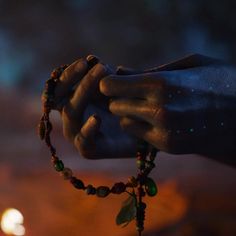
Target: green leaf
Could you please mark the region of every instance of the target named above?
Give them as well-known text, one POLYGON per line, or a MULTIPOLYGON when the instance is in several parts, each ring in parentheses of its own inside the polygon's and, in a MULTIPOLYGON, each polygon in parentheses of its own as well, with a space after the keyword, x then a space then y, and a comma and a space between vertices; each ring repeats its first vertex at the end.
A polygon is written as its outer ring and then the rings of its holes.
POLYGON ((137 203, 136 195, 134 194, 132 194, 123 202, 120 210, 116 218, 116 224, 119 225, 124 224, 123 227, 127 226, 136 216, 137 209, 136 208, 137 203))

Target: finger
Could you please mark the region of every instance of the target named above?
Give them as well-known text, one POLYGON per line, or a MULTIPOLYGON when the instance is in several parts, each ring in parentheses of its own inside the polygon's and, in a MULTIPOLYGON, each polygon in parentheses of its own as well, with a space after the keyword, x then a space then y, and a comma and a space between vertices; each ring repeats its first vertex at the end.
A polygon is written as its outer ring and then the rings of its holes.
POLYGON ((101 124, 101 119, 96 115, 94 115, 89 117, 89 118, 83 126, 78 134, 74 137, 74 144, 82 156, 89 159, 93 159, 116 158, 126 158, 135 157, 135 153, 136 143, 129 137, 125 137, 127 138, 121 140, 117 139, 116 141, 104 135, 99 131, 101 124), (127 146, 129 148, 127 151, 127 146))
POLYGON ((165 122, 166 117, 165 116, 164 110, 161 108, 160 104, 151 103, 146 100, 136 99, 116 99, 111 102, 110 101, 109 110, 114 114, 120 116, 124 116, 137 119, 137 118, 147 122, 155 126, 156 125, 160 125, 165 122))
POLYGON ((120 124, 122 128, 122 129, 128 133, 146 141, 156 147, 160 150, 166 150, 167 145, 168 147, 169 136, 168 132, 164 129, 160 127, 154 127, 151 125, 144 122, 135 120, 130 118, 125 117, 120 119, 120 124))
POLYGON ((100 86, 100 90, 104 95, 109 96, 133 97, 134 98, 144 98, 151 97, 161 92, 161 88, 163 87, 163 81, 161 77, 159 77, 159 81, 157 76, 155 74, 155 78, 153 78, 154 74, 141 74, 139 75, 117 76, 113 75, 102 79, 99 85, 100 86))
POLYGON ((136 149, 137 143, 135 142, 130 138, 125 140, 113 140, 106 137, 101 133, 99 132, 98 131, 95 137, 96 139, 95 141, 91 141, 91 139, 86 139, 80 134, 76 135, 75 140, 74 138, 74 143, 76 147, 79 151, 82 156, 88 159, 104 159, 125 158, 134 158, 136 153, 136 149))
POLYGON ((93 116, 90 116, 82 127, 80 131, 81 134, 85 139, 92 140, 94 139, 96 135, 99 130, 101 124, 101 120, 99 116, 95 115, 91 115, 93 116))
POLYGON ((64 105, 61 113, 63 128, 63 134, 65 138, 69 140, 69 141, 73 143, 74 138, 76 134, 77 134, 80 129, 82 122, 82 120, 78 120, 74 118, 74 110, 68 105, 65 106, 64 105))
POLYGON ((88 71, 88 67, 87 63, 85 59, 79 59, 73 63, 68 67, 65 70, 60 77, 55 90, 55 97, 57 101, 60 101, 70 93, 76 83, 80 81, 87 72, 88 71))
POLYGON ((97 115, 93 115, 89 117, 81 129, 79 133, 75 136, 74 140, 74 144, 75 146, 83 157, 90 158, 93 156, 96 151, 95 138, 97 135, 101 124, 101 120, 97 115))
POLYGON ((70 96, 70 94, 73 90, 75 86, 83 77, 87 72, 99 62, 99 58, 97 56, 93 55, 88 55, 85 60, 84 58, 78 60, 73 63, 68 67, 66 69, 62 74, 59 79, 59 82, 56 87, 55 94, 56 104, 58 104, 58 108, 60 111, 60 108, 64 105, 62 100, 65 100, 65 98, 71 97, 70 96))
POLYGON ((100 80, 109 73, 106 67, 106 66, 103 65, 99 63, 90 70, 82 80, 76 89, 76 90, 71 100, 69 105, 74 112, 74 118, 75 116, 77 120, 78 119, 82 116, 85 109, 91 98, 96 91, 98 91, 98 85, 100 80))
POLYGON ((98 64, 92 68, 86 75, 82 80, 78 86, 71 100, 64 106, 62 111, 63 129, 64 136, 68 139, 73 142, 75 136, 80 130, 81 124, 82 126, 84 112, 87 106, 90 101, 92 95, 95 90, 98 90, 98 80, 103 77, 103 76, 106 72, 106 67, 101 64, 98 64))
POLYGON ((117 66, 116 73, 118 75, 129 75, 140 74, 144 72, 140 70, 137 70, 126 67, 119 65, 121 66, 117 66))

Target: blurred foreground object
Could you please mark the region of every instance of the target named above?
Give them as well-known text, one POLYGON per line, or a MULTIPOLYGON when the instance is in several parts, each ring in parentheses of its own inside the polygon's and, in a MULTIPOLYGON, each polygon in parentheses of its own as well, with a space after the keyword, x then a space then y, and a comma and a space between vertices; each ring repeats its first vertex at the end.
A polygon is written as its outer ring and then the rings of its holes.
POLYGON ((24 218, 20 211, 16 210, 18 209, 10 208, 9 208, 4 211, 4 212, 1 219, 1 228, 4 233, 8 235, 22 236, 25 235, 25 229, 23 225, 22 225, 24 221, 24 218))

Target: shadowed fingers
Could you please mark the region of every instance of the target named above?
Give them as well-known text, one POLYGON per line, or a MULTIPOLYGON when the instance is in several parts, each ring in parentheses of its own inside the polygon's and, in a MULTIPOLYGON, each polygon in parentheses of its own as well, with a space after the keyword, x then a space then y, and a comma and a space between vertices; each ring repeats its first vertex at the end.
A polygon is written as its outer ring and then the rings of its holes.
POLYGON ((63 128, 63 132, 65 136, 66 137, 71 141, 73 141, 74 137, 80 130, 81 124, 82 126, 84 112, 88 104, 93 92, 95 91, 98 86, 98 82, 100 78, 104 75, 106 70, 104 66, 100 64, 98 64, 92 68, 81 81, 76 90, 72 98, 63 108, 62 112, 63 128))
POLYGON ((87 73, 88 69, 87 63, 85 59, 79 59, 73 63, 68 67, 65 70, 62 74, 56 87, 55 92, 55 98, 57 103, 59 103, 72 92, 73 87, 81 80, 86 73, 87 73))
POLYGON ((124 131, 125 131, 130 134, 135 136, 138 138, 143 139, 156 147, 161 150, 166 150, 167 148, 169 137, 168 132, 163 128, 158 127, 154 127, 144 122, 135 120, 130 118, 125 117, 120 119, 120 124, 124 131))
POLYGON ((80 83, 76 89, 74 94, 70 101, 70 105, 71 107, 74 111, 74 115, 75 115, 77 119, 81 118, 89 102, 92 98, 94 94, 98 91, 98 86, 99 82, 103 77, 107 75, 107 69, 104 65, 99 63, 90 70, 83 79, 80 83))
POLYGON ((97 115, 93 115, 91 116, 90 116, 82 127, 79 133, 75 136, 74 140, 74 144, 79 151, 81 155, 87 158, 92 158, 94 154, 95 152, 96 154, 95 148, 96 150, 95 139, 99 131, 99 129, 101 124, 101 120, 97 115))
POLYGON ((102 79, 99 85, 100 86, 100 90, 104 95, 112 97, 128 97, 145 99, 149 97, 153 94, 157 94, 162 87, 161 77, 159 81, 155 78, 151 77, 154 75, 146 74, 141 74, 139 75, 118 76, 112 75, 102 79))

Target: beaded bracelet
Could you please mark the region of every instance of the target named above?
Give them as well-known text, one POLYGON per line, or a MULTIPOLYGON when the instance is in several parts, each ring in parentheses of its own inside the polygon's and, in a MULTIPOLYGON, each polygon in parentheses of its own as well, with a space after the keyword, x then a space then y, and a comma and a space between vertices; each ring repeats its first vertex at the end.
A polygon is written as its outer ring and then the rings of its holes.
MULTIPOLYGON (((155 166, 154 161, 158 150, 144 141, 138 141, 138 145, 137 154, 136 153, 138 172, 137 177, 132 176, 128 178, 127 183, 119 182, 115 183, 111 188, 107 186, 101 186, 95 187, 91 184, 85 185, 82 180, 75 177, 71 169, 64 166, 63 160, 60 160, 56 153, 56 148, 52 145, 50 136, 53 127, 50 121, 50 112, 55 107, 54 100, 55 88, 61 75, 68 65, 64 65, 52 71, 50 78, 46 82, 46 83, 42 98, 43 106, 43 113, 38 126, 38 133, 41 140, 44 140, 50 151, 52 164, 55 170, 61 174, 65 180, 69 180, 74 187, 79 190, 84 190, 89 195, 95 195, 98 197, 104 198, 111 194, 120 194, 125 192, 129 194, 129 198, 124 202, 120 211, 116 218, 116 222, 118 225, 123 224, 127 224, 134 219, 136 220, 136 227, 139 236, 144 229, 145 209, 147 205, 143 202, 143 198, 146 194, 151 197, 157 195, 157 187, 154 181, 148 175, 155 166), (132 191, 128 191, 129 188, 132 191)), ((88 56, 87 59, 88 68, 90 69, 98 63, 98 58, 94 56, 88 56)))

